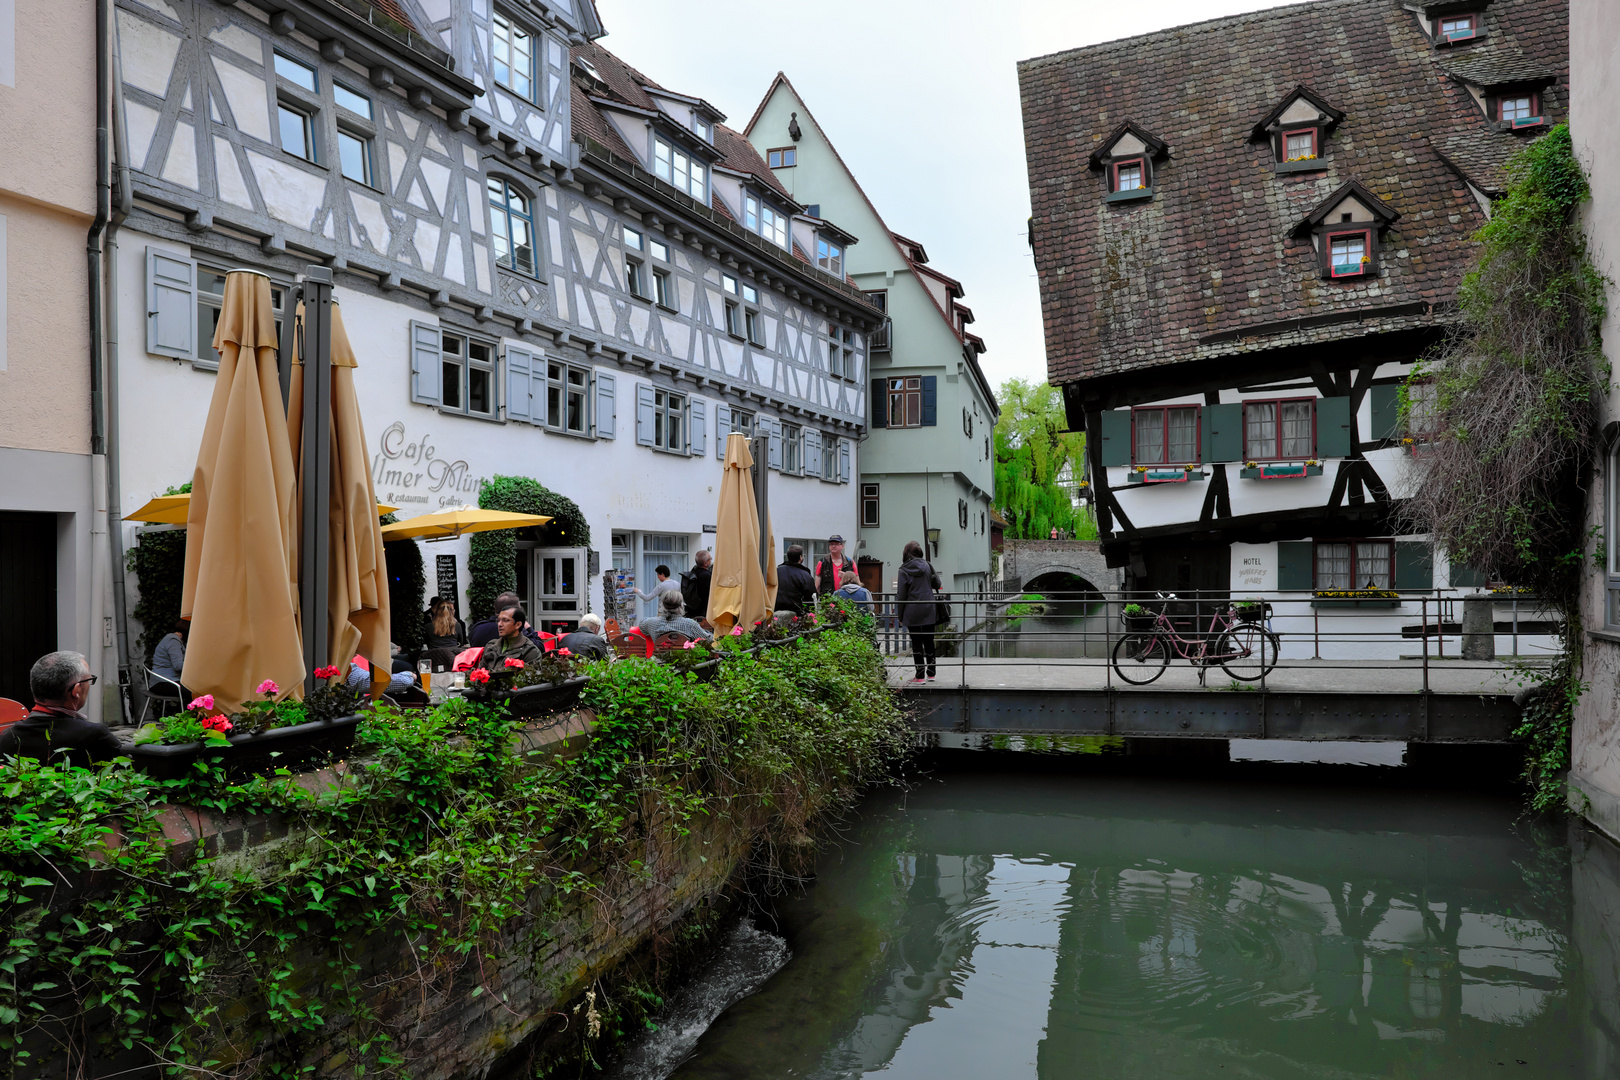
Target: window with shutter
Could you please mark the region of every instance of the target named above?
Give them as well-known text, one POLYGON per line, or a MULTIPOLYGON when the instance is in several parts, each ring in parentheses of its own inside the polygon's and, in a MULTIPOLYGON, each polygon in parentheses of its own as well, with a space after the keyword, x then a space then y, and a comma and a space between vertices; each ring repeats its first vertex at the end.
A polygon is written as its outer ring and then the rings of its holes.
POLYGON ((531 366, 536 360, 527 349, 509 345, 505 351, 507 383, 506 392, 506 418, 510 421, 532 422, 531 405, 531 366))
POLYGON ((871 427, 876 428, 884 428, 886 424, 888 405, 886 393, 886 379, 873 379, 871 383, 871 427))
POLYGON ((653 446, 655 442, 655 430, 656 410, 654 389, 650 385, 638 383, 636 387, 636 440, 639 445, 653 446))
POLYGON ((1104 467, 1131 466, 1132 420, 1130 409, 1104 410, 1100 415, 1100 444, 1101 462, 1104 467))
POLYGON ((1310 591, 1313 587, 1313 571, 1314 545, 1311 540, 1299 541, 1284 541, 1276 544, 1277 560, 1277 586, 1280 591, 1310 591))
POLYGON ((1315 456, 1322 458, 1351 456, 1352 451, 1352 420, 1349 397, 1332 397, 1319 399, 1316 405, 1316 419, 1315 456))
POLYGON ((1394 588, 1402 590, 1431 590, 1434 584, 1433 567, 1433 547, 1430 541, 1397 541, 1393 544, 1394 552, 1394 588))
POLYGON ((594 376, 596 400, 595 423, 595 434, 600 439, 615 439, 616 404, 615 399, 615 378, 613 374, 598 371, 594 376))
POLYGON ((1376 440, 1396 438, 1399 434, 1399 384, 1375 384, 1368 389, 1371 406, 1371 426, 1370 437, 1376 440))
POLYGON ((436 406, 441 403, 442 389, 442 378, 440 332, 437 325, 413 321, 410 325, 411 343, 411 401, 436 406))
POLYGON ((838 445, 839 456, 838 465, 838 478, 840 483, 848 483, 850 479, 850 446, 848 440, 840 439, 838 445))
MULTIPOLYGON (((690 402, 690 419, 689 426, 691 435, 690 446, 687 452, 693 455, 700 455, 704 453, 707 445, 706 422, 706 410, 705 401, 695 399, 690 402)), ((724 441, 717 438, 717 442, 724 441)))
POLYGON ((1204 406, 1202 412, 1201 450, 1203 462, 1237 462, 1242 460, 1242 407, 1239 403, 1204 406))
POLYGON ((153 354, 191 360, 194 351, 196 274, 196 262, 150 246, 147 250, 147 351, 153 354))
POLYGON ((715 419, 717 435, 716 444, 716 455, 718 459, 724 460, 727 441, 726 437, 732 429, 731 414, 731 408, 723 403, 716 406, 715 419))
POLYGON ((803 434, 803 449, 804 475, 809 476, 817 475, 822 461, 821 433, 812 429, 806 429, 803 434))
POLYGON ((781 421, 773 418, 762 418, 761 422, 768 437, 768 459, 767 464, 770 469, 781 470, 783 466, 783 449, 782 426, 781 421))
POLYGON ((922 376, 921 381, 921 415, 920 426, 937 426, 937 376, 922 376))

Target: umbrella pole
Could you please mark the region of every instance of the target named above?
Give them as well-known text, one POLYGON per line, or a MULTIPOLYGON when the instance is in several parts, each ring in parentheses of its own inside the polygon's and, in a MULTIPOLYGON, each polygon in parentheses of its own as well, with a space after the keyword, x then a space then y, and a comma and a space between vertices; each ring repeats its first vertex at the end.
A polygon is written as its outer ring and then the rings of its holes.
POLYGON ((304 319, 302 339, 304 364, 301 462, 302 492, 302 534, 300 540, 300 595, 306 696, 315 690, 314 669, 328 663, 329 532, 328 527, 331 475, 331 314, 332 274, 329 268, 310 264, 303 277, 304 319))
POLYGON ((752 478, 756 505, 759 521, 759 532, 758 545, 761 573, 766 576, 774 554, 770 549, 768 490, 768 464, 769 442, 768 436, 761 435, 751 438, 750 451, 753 457, 752 478))
POLYGON ((278 375, 284 414, 289 404, 291 372, 298 355, 298 327, 294 314, 303 294, 302 286, 296 286, 286 294, 283 307, 286 313, 278 334, 278 375))

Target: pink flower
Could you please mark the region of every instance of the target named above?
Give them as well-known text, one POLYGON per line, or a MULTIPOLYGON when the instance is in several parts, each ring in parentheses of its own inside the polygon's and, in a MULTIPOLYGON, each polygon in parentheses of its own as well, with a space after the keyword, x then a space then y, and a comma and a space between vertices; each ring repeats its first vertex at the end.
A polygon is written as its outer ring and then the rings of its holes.
POLYGON ((696 642, 688 640, 690 641, 684 642, 683 649, 689 650, 694 648, 696 642))
POLYGON ((313 673, 315 678, 320 679, 327 679, 335 677, 339 675, 341 670, 336 666, 323 666, 315 669, 313 673))
POLYGON ((267 679, 258 686, 256 692, 268 696, 273 696, 279 692, 279 688, 273 680, 267 679))
POLYGON ((505 658, 504 664, 506 668, 513 669, 522 669, 525 665, 522 660, 514 657, 505 658))
POLYGON ((226 733, 233 729, 232 723, 223 715, 214 715, 200 720, 201 725, 204 729, 226 733))
POLYGON ((730 632, 730 636, 742 636, 743 632, 740 627, 740 625, 732 627, 734 629, 730 632))
POLYGON ((470 671, 468 677, 470 681, 479 684, 484 684, 488 682, 490 678, 490 673, 485 669, 479 668, 470 671))
POLYGON ((187 707, 188 710, 209 710, 214 708, 215 701, 214 696, 210 694, 206 694, 195 698, 187 707))

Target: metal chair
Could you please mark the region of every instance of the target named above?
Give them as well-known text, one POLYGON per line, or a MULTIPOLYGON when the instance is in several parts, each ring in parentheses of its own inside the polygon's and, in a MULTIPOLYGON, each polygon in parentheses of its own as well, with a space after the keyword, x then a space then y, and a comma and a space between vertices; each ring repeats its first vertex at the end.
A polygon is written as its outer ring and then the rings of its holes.
POLYGON ((0 698, 0 732, 6 728, 27 716, 29 711, 22 703, 8 698, 0 698))
POLYGON ((172 701, 176 712, 182 711, 185 704, 185 692, 181 684, 174 680, 161 675, 150 668, 142 667, 143 679, 143 702, 139 723, 145 725, 148 711, 156 700, 159 704, 158 719, 168 715, 167 706, 172 701), (155 693, 153 689, 154 685, 173 687, 173 697, 166 692, 155 693))

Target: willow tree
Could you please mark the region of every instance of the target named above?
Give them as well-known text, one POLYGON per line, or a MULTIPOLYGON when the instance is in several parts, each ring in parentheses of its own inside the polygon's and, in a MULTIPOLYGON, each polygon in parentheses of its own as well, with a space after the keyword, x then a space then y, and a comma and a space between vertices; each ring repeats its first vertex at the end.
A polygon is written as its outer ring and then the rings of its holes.
POLYGON ((1008 523, 1006 535, 1014 539, 1047 538, 1053 528, 1082 539, 1096 538, 1096 526, 1089 513, 1076 512, 1070 489, 1057 483, 1066 472, 1076 479, 1084 474, 1084 434, 1069 432, 1059 391, 1047 383, 1034 384, 1014 378, 1002 384, 998 392, 1002 410, 995 428, 995 509, 1008 523))
POLYGON ((1404 510, 1414 531, 1428 532, 1459 563, 1480 568, 1542 597, 1562 613, 1564 649, 1541 692, 1526 706, 1520 735, 1529 745, 1526 771, 1538 807, 1562 801, 1561 770, 1567 766, 1572 706, 1580 692, 1580 578, 1586 557, 1585 506, 1599 439, 1596 404, 1611 382, 1597 332, 1605 311, 1604 280, 1591 263, 1577 212, 1590 193, 1564 124, 1519 152, 1508 167, 1508 189, 1477 236, 1479 251, 1460 288, 1461 325, 1433 362, 1416 370, 1409 385, 1432 380, 1438 436, 1422 457, 1422 476, 1404 510))

